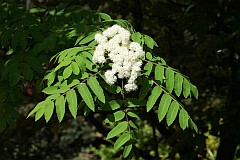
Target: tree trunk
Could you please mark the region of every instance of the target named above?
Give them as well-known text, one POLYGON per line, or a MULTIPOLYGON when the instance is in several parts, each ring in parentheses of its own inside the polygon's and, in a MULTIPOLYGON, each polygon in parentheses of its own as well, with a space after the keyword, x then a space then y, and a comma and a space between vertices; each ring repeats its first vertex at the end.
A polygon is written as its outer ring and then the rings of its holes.
POLYGON ((231 80, 229 90, 229 94, 228 98, 227 103, 224 110, 223 124, 221 128, 220 140, 220 145, 218 149, 217 156, 217 160, 232 160, 234 157, 237 146, 239 143, 239 138, 240 134, 239 130, 240 126, 240 70, 239 59, 236 58, 234 49, 233 48, 230 52, 231 73, 231 80))

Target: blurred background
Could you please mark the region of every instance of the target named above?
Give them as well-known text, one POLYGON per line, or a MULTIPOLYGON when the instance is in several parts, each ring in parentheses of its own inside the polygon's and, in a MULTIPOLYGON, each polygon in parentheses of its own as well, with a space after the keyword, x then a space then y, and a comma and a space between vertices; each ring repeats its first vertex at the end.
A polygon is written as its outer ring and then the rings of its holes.
MULTIPOLYGON (((240 37, 240 1, 236 0, 118 0, 34 0, 28 1, 21 0, 13 2, 22 7, 23 12, 32 8, 48 8, 57 9, 59 5, 75 6, 80 9, 101 11, 108 14, 114 19, 126 19, 134 26, 135 30, 153 37, 160 46, 152 51, 166 60, 167 64, 179 70, 190 78, 191 82, 199 88, 199 100, 189 99, 182 101, 185 105, 187 110, 196 123, 199 129, 199 135, 189 129, 182 131, 178 126, 178 121, 169 127, 163 122, 159 124, 151 115, 145 115, 144 120, 138 124, 142 126, 140 130, 140 137, 137 147, 141 149, 135 159, 172 159, 193 160, 197 159, 222 160, 240 159, 240 150, 239 145, 240 139, 240 65, 239 61, 240 37)), ((0 159, 62 159, 85 160, 104 159, 102 160, 121 159, 121 152, 115 154, 111 143, 103 138, 108 130, 104 125, 98 112, 85 117, 79 115, 76 120, 69 116, 60 124, 54 119, 46 124, 43 119, 35 123, 33 118, 26 119, 26 116, 37 101, 39 96, 29 93, 34 91, 34 85, 30 85, 24 99, 24 103, 17 109, 20 114, 15 127, 7 127, 0 135, 0 159)), ((9 0, 8 4, 14 1, 9 0)))

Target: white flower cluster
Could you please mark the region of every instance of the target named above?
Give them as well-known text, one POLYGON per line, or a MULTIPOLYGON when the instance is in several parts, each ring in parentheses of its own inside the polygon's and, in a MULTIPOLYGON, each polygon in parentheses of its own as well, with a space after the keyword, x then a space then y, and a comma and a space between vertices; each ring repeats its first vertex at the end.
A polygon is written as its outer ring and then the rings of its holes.
POLYGON ((114 25, 106 29, 102 34, 98 33, 95 35, 95 40, 98 44, 94 52, 93 58, 93 62, 96 63, 102 64, 106 62, 106 59, 110 59, 113 63, 112 65, 112 69, 105 72, 106 80, 108 84, 113 85, 117 80, 117 78, 124 79, 122 78, 127 78, 128 80, 127 84, 124 85, 125 90, 129 92, 137 89, 136 80, 141 70, 142 60, 141 62, 140 58, 144 57, 145 53, 139 43, 129 41, 131 35, 129 31, 118 25, 114 25))

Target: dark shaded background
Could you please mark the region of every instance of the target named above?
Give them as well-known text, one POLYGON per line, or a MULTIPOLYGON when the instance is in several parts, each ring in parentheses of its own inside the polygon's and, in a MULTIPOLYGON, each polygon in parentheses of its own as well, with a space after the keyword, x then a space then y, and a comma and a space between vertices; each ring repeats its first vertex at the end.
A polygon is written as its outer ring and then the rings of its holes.
MULTIPOLYGON (((152 159, 158 157, 169 157, 169 159, 181 159, 185 160, 200 159, 208 159, 229 160, 240 157, 240 150, 237 149, 239 143, 240 113, 240 103, 239 54, 240 42, 239 38, 240 24, 240 1, 236 0, 159 0, 80 0, 36 1, 31 2, 30 7, 56 7, 62 3, 66 3, 70 5, 77 5, 81 8, 101 11, 106 13, 117 19, 118 18, 125 19, 131 22, 136 30, 149 35, 155 39, 160 46, 153 51, 165 59, 169 65, 179 70, 184 74, 190 77, 191 81, 198 87, 200 96, 198 101, 188 100, 183 102, 198 126, 199 130, 199 134, 195 134, 190 130, 183 131, 177 127, 178 123, 168 128, 163 121, 160 125, 152 113, 145 117, 146 121, 141 125, 146 126, 141 132, 146 138, 141 141, 139 145, 140 150, 138 154, 144 159, 152 159), (157 132, 155 138, 153 132, 157 132)), ((25 119, 28 106, 32 104, 31 97, 26 100, 25 105, 19 109, 22 116, 17 122, 16 128, 7 128, 0 136, 0 159, 69 159, 78 157, 78 159, 99 159, 99 155, 109 154, 119 158, 119 153, 113 154, 110 149, 102 153, 90 148, 100 149, 103 144, 107 147, 111 146, 108 142, 103 140, 103 137, 107 132, 106 128, 102 125, 98 114, 91 114, 86 118, 79 116, 77 120, 72 120, 70 116, 61 124, 54 120, 47 124, 43 121, 35 123, 33 119, 25 119)), ((20 1, 17 3, 25 5, 25 1, 20 1)))

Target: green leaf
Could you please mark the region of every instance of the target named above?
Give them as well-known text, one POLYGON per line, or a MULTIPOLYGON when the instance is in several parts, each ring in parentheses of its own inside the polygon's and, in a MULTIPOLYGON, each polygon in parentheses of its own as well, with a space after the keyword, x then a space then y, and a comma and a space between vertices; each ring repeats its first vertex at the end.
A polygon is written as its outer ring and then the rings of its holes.
POLYGON ((44 79, 47 79, 47 85, 49 86, 53 83, 55 79, 56 73, 52 71, 53 72, 51 72, 44 77, 44 79))
POLYGON ((42 92, 46 94, 53 94, 58 93, 58 87, 56 86, 52 86, 45 88, 42 92))
POLYGON ((97 32, 94 32, 90 34, 84 38, 78 43, 80 44, 85 44, 93 40, 96 33, 97 32))
POLYGON ((188 125, 188 121, 189 117, 187 111, 185 109, 181 109, 179 115, 179 119, 180 127, 184 130, 188 125))
POLYGON ((60 123, 62 121, 65 113, 65 106, 66 100, 65 100, 63 95, 62 95, 58 98, 57 98, 55 103, 57 116, 60 123))
POLYGON ((82 33, 77 39, 74 45, 74 46, 78 45, 81 40, 85 37, 82 33))
POLYGON ((131 136, 129 132, 125 133, 123 133, 116 141, 114 144, 114 149, 115 151, 119 149, 121 147, 127 142, 130 140, 131 136))
POLYGON ((67 86, 72 87, 78 85, 80 82, 78 79, 73 79, 72 82, 67 86))
POLYGON ((160 95, 161 95, 162 91, 162 90, 161 86, 155 86, 152 91, 150 96, 149 97, 147 101, 147 106, 146 104, 147 109, 147 113, 148 112, 152 109, 160 95))
POLYGON ((183 82, 183 76, 179 73, 178 72, 175 76, 175 84, 174 88, 175 94, 179 97, 181 95, 183 82))
POLYGON ((196 125, 192 119, 190 117, 189 119, 189 126, 193 129, 194 129, 196 133, 198 133, 198 129, 196 125))
POLYGON ((63 74, 63 78, 66 79, 71 76, 72 72, 72 68, 71 65, 69 66, 68 67, 64 69, 63 74))
POLYGON ((40 119, 43 115, 45 111, 45 107, 43 107, 38 110, 37 111, 35 115, 35 122, 40 119))
POLYGON ((149 60, 153 60, 151 59, 153 58, 151 53, 149 52, 148 52, 145 54, 147 59, 149 60))
POLYGON ((27 39, 28 35, 25 30, 22 30, 21 34, 19 38, 22 38, 18 40, 20 41, 20 46, 23 48, 21 49, 25 49, 26 48, 28 43, 27 39))
MULTIPOLYGON (((68 84, 63 84, 65 83, 61 84, 59 89, 58 92, 59 93, 64 93, 68 91, 69 89, 70 91, 70 87, 68 86, 66 85, 68 84)), ((65 80, 65 82, 66 82, 66 81, 65 80)))
POLYGON ((161 122, 164 118, 167 112, 170 105, 172 99, 170 95, 168 94, 164 94, 161 99, 160 104, 159 102, 158 115, 159 122, 161 122))
MULTIPOLYGON (((83 51, 85 49, 82 47, 75 47, 65 50, 67 52, 66 56, 64 51, 64 58, 63 59, 64 61, 73 60, 79 52, 83 51)), ((59 59, 58 63, 60 60, 61 62, 61 57, 63 53, 61 51, 59 59)))
POLYGON ((31 68, 25 63, 22 63, 21 66, 21 70, 23 77, 27 80, 31 81, 33 77, 33 72, 31 68))
POLYGON ((19 69, 17 68, 14 69, 14 68, 10 70, 9 77, 9 82, 11 86, 13 86, 17 84, 20 79, 21 73, 19 69))
POLYGON ((174 101, 172 101, 172 102, 167 113, 166 120, 168 126, 170 126, 176 118, 179 108, 179 106, 178 102, 174 101))
POLYGON ((111 110, 115 110, 120 108, 121 106, 122 105, 120 100, 113 100, 100 107, 100 109, 108 111, 111 110))
POLYGON ((54 107, 54 102, 52 101, 48 101, 45 106, 45 110, 44 114, 46 122, 48 122, 50 119, 53 113, 54 107))
POLYGON ((90 109, 93 111, 95 111, 95 107, 93 99, 91 94, 86 84, 85 83, 81 83, 77 88, 78 88, 79 93, 83 99, 86 104, 89 108, 90 109))
POLYGON ((154 71, 155 75, 155 80, 157 80, 161 82, 162 83, 163 82, 164 74, 164 67, 160 65, 157 65, 155 68, 155 73, 154 71))
POLYGON ((110 16, 109 15, 105 13, 100 12, 98 13, 101 18, 105 20, 112 20, 110 16))
POLYGON ((168 89, 169 93, 172 93, 174 86, 174 71, 172 69, 168 68, 166 70, 166 88, 168 89))
POLYGON ((134 123, 131 119, 129 122, 129 125, 133 128, 138 130, 138 127, 136 123, 134 123))
POLYGON ((153 81, 152 80, 144 79, 143 79, 143 83, 139 93, 139 99, 140 101, 144 99, 150 90, 152 85, 153 85, 153 81))
POLYGON ((53 94, 47 97, 46 100, 54 100, 60 96, 60 93, 55 93, 57 94, 53 94))
POLYGON ((128 156, 130 153, 132 149, 132 144, 129 143, 129 144, 125 146, 123 153, 123 158, 129 157, 128 156))
POLYGON ((149 76, 151 74, 153 66, 153 63, 152 62, 148 62, 144 67, 144 73, 142 74, 149 76))
POLYGON ((146 35, 144 35, 144 41, 147 46, 151 49, 153 49, 154 46, 157 46, 157 43, 150 37, 146 35))
POLYGON ((140 119, 140 118, 136 113, 136 111, 132 110, 128 110, 127 112, 128 116, 138 119, 140 119))
POLYGON ((57 66, 56 67, 54 70, 54 72, 55 72, 61 68, 65 66, 67 66, 73 61, 69 60, 66 60, 68 61, 64 61, 62 62, 57 66))
POLYGON ((66 93, 66 99, 68 103, 69 109, 73 117, 76 118, 77 114, 77 106, 78 108, 77 101, 77 95, 75 91, 75 90, 72 89, 66 93))
POLYGON ((24 57, 26 62, 30 67, 31 65, 31 68, 35 71, 39 73, 44 73, 44 70, 42 66, 42 63, 41 63, 39 58, 38 57, 31 54, 27 55, 26 57, 24 57))
POLYGON ((191 84, 191 91, 196 99, 198 99, 198 95, 199 95, 197 87, 195 85, 191 84))
POLYGON ((84 72, 86 68, 86 64, 85 59, 86 61, 85 57, 84 57, 80 55, 79 55, 77 56, 76 56, 75 60, 77 63, 81 71, 84 72))
POLYGON ((117 94, 121 92, 121 87, 114 85, 110 85, 105 82, 101 81, 100 80, 100 85, 104 87, 104 89, 108 91, 109 93, 113 94, 117 94))
POLYGON ((10 48, 5 55, 11 55, 15 52, 14 49, 10 48))
POLYGON ((77 63, 76 62, 72 62, 71 65, 73 74, 78 75, 79 75, 80 71, 80 69, 77 63))
POLYGON ((125 116, 125 112, 121 110, 119 111, 117 111, 110 115, 105 119, 105 123, 114 122, 116 122, 122 120, 125 116))
POLYGON ((132 34, 131 37, 131 38, 133 41, 138 43, 141 44, 141 37, 142 37, 141 33, 137 32, 136 32, 132 34))
POLYGON ((190 82, 185 78, 184 77, 183 84, 183 95, 186 99, 190 94, 190 82))
POLYGON ((135 107, 146 106, 146 102, 148 101, 144 100, 141 100, 141 101, 137 98, 126 98, 124 101, 126 106, 129 107, 135 107))
POLYGON ((45 107, 46 102, 44 101, 41 102, 40 101, 28 115, 27 118, 29 117, 40 109, 45 107))
POLYGON ((108 139, 112 138, 118 135, 126 130, 128 126, 128 122, 126 121, 122 121, 124 122, 121 122, 116 126, 108 133, 107 138, 108 139))
POLYGON ((105 103, 105 96, 103 90, 98 81, 96 78, 97 77, 92 77, 88 79, 87 82, 88 86, 90 87, 93 92, 98 98, 101 102, 105 103))

